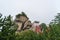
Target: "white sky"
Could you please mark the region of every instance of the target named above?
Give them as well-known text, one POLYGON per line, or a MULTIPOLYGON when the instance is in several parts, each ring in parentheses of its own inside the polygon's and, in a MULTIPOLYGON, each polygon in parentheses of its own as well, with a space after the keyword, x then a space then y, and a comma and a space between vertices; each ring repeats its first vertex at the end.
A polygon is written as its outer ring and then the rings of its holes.
POLYGON ((31 21, 35 21, 36 20, 41 22, 44 23, 48 24, 54 17, 56 14, 60 12, 60 0, 0 0, 0 13, 1 13, 6 16, 10 14, 14 17, 15 15, 22 12, 22 11, 25 12, 30 19, 31 21))

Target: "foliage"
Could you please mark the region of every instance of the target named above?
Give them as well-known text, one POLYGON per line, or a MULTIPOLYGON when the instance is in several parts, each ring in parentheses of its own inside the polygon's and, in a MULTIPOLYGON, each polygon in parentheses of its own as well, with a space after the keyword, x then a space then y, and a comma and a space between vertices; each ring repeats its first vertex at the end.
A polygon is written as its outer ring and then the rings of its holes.
POLYGON ((3 19, 2 14, 0 14, 0 27, 2 27, 0 30, 0 40, 60 40, 60 14, 58 12, 58 14, 53 21, 53 22, 50 23, 48 29, 45 23, 42 23, 41 25, 44 30, 43 29, 43 33, 38 33, 37 35, 37 33, 30 30, 25 30, 20 32, 16 34, 15 31, 16 33, 17 26, 12 19, 11 15, 10 15, 6 17, 6 15, 3 19), (55 20, 56 20, 56 21, 55 22, 55 20))
POLYGON ((36 35, 38 34, 30 30, 26 30, 24 31, 23 31, 16 35, 16 40, 39 40, 39 35, 36 35))
POLYGON ((47 25, 45 23, 41 23, 40 25, 44 31, 45 30, 47 29, 47 25))
POLYGON ((11 38, 12 37, 13 37, 12 40, 14 37, 15 32, 17 28, 17 26, 13 21, 11 15, 7 16, 9 17, 4 17, 3 19, 1 15, 0 20, 0 27, 2 27, 2 29, 0 31, 0 40, 10 40, 11 38))
POLYGON ((51 24, 50 22, 51 29, 51 33, 52 37, 51 35, 52 39, 56 40, 60 40, 60 14, 59 12, 57 16, 55 16, 55 18, 51 24))
POLYGON ((60 24, 60 13, 58 13, 56 17, 55 15, 55 19, 53 19, 51 23, 54 24, 60 24))

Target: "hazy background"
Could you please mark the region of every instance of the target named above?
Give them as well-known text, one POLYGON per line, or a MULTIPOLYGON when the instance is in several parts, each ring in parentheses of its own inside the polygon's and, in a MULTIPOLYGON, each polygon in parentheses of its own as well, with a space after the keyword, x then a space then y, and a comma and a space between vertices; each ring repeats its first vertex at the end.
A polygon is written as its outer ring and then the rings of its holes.
POLYGON ((15 19, 15 15, 22 12, 22 11, 25 12, 30 19, 31 21, 35 21, 35 20, 46 23, 47 24, 53 19, 56 14, 60 12, 60 0, 0 0, 0 13, 1 13, 6 16, 8 16, 10 13, 15 19))

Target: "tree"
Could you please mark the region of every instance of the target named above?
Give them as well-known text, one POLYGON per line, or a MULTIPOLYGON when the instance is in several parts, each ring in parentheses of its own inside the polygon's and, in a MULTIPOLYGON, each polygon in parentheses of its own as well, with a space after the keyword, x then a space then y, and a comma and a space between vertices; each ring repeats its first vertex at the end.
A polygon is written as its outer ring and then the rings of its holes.
POLYGON ((1 17, 0 22, 0 27, 2 27, 1 31, 0 40, 14 40, 15 34, 17 27, 17 26, 12 19, 11 15, 7 16, 9 17, 4 16, 6 17, 2 19, 1 17))
POLYGON ((58 13, 56 17, 55 15, 55 19, 52 20, 53 24, 60 24, 60 13, 58 13))
POLYGON ((41 24, 42 29, 44 29, 44 31, 47 27, 45 23, 41 23, 40 26, 41 24))
POLYGON ((56 15, 54 20, 52 20, 54 21, 49 24, 51 27, 51 34, 49 35, 53 35, 50 37, 54 40, 60 40, 60 13, 58 13, 57 17, 56 15))
POLYGON ((40 38, 38 34, 30 30, 26 30, 21 32, 16 35, 16 40, 40 40, 40 38))

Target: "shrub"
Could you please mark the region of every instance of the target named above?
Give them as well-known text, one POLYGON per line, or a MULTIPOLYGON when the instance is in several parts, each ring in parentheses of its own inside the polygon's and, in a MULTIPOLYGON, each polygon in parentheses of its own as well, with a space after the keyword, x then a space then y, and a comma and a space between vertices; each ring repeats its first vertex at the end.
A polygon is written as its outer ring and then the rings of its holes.
POLYGON ((39 40, 39 35, 36 33, 30 30, 27 30, 23 31, 16 35, 16 40, 39 40))

